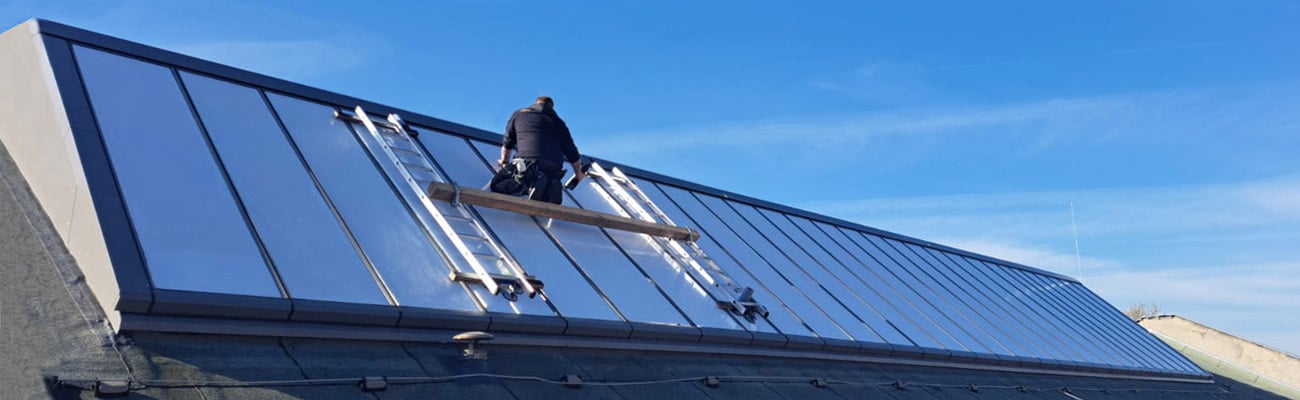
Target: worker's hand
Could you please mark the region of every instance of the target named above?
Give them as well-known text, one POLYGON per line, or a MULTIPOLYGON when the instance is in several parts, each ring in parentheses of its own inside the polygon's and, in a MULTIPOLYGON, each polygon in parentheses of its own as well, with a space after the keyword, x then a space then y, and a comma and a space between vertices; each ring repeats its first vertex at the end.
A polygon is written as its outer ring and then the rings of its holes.
POLYGON ((584 180, 587 175, 579 169, 574 171, 574 178, 578 181, 584 180))
POLYGON ((503 159, 501 159, 497 161, 498 170, 499 169, 503 168, 507 165, 507 161, 503 159))

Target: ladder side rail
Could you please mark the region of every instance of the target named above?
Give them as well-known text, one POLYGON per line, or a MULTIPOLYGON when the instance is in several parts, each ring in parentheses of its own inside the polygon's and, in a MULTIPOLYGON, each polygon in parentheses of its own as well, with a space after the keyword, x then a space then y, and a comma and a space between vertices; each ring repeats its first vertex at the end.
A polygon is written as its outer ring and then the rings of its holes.
MULTIPOLYGON (((695 242, 688 242, 689 252, 677 241, 673 241, 671 246, 678 251, 689 254, 693 253, 692 261, 697 258, 703 261, 705 265, 697 265, 697 268, 707 268, 708 277, 712 283, 715 274, 718 281, 736 293, 740 293, 743 291, 726 272, 719 267, 695 242)), ((643 205, 658 218, 669 225, 675 225, 668 216, 641 191, 639 187, 616 167, 612 167, 609 173, 615 178, 615 182, 628 187, 627 196, 636 195, 636 207, 639 208, 643 205)))
MULTIPOLYGON (((724 275, 722 280, 726 288, 719 284, 719 280, 697 261, 698 257, 694 257, 677 241, 659 237, 653 237, 651 243, 677 261, 692 278, 701 284, 715 301, 729 309, 744 314, 746 308, 735 295, 740 292, 734 283, 724 275)), ((630 180, 611 175, 594 162, 591 167, 603 184, 597 186, 616 197, 629 212, 644 220, 655 222, 646 209, 642 208, 640 204, 653 204, 634 198, 630 192, 635 192, 641 200, 648 200, 630 180)), ((707 262, 712 263, 706 256, 702 258, 707 262)), ((696 254, 702 255, 702 251, 696 254)))
MULTIPOLYGON (((434 218, 443 232, 454 245, 461 256, 470 267, 490 293, 494 295, 499 293, 500 287, 487 270, 468 249, 468 247, 454 230, 444 216, 428 198, 410 173, 402 164, 401 160, 394 152, 375 124, 361 106, 357 105, 354 111, 358 120, 365 126, 382 151, 397 168, 403 179, 417 194, 419 201, 434 218)), ((405 138, 406 133, 402 130, 398 136, 405 138)))
MULTIPOLYGON (((499 256, 501 260, 514 274, 514 278, 522 288, 530 297, 536 295, 537 289, 531 281, 530 277, 508 252, 504 247, 499 245, 498 240, 481 221, 480 217, 473 212, 467 205, 453 205, 474 227, 483 238, 493 253, 499 256)), ((412 148, 421 155, 421 160, 425 162, 425 167, 437 174, 440 179, 450 184, 455 185, 454 181, 444 174, 430 161, 431 156, 426 153, 422 146, 416 145, 410 134, 406 129, 406 124, 396 113, 390 113, 386 119, 394 126, 398 134, 412 144, 412 148)), ((411 180, 414 189, 420 193, 420 198, 425 202, 429 202, 426 188, 411 180)), ((495 276, 489 272, 488 276, 495 276)))
MULTIPOLYGON (((672 246, 672 241, 665 238, 647 234, 648 241, 656 250, 668 256, 668 260, 676 267, 685 271, 696 281, 705 287, 707 291, 712 292, 710 287, 715 285, 714 281, 708 276, 697 276, 700 266, 694 265, 689 255, 672 246)), ((608 177, 600 167, 593 164, 591 167, 595 173, 591 175, 597 178, 603 183, 596 185, 606 196, 622 204, 615 211, 624 216, 654 222, 642 209, 636 208, 635 204, 631 204, 629 196, 619 187, 607 180, 608 177)), ((712 298, 719 300, 715 293, 709 293, 712 298)))
MULTIPOLYGON (((593 173, 603 184, 597 186, 619 200, 632 217, 651 222, 659 222, 637 203, 643 203, 644 197, 637 199, 632 196, 627 189, 623 188, 623 183, 618 181, 619 178, 611 175, 594 161, 590 167, 593 173)), ((696 280, 708 287, 716 286, 717 282, 697 263, 678 245, 673 241, 666 241, 666 243, 655 238, 654 242, 664 251, 676 258, 684 260, 684 265, 690 268, 696 280)), ((631 190, 638 190, 634 186, 631 190)), ((665 221, 670 225, 670 221, 665 221)))
MULTIPOLYGON (((668 241, 667 244, 675 251, 680 253, 698 273, 711 282, 719 289, 724 289, 727 296, 719 298, 720 302, 728 303, 728 306, 748 317, 754 313, 766 316, 766 308, 752 299, 752 289, 740 286, 718 265, 693 241, 686 241, 685 245, 680 241, 668 241), (689 252, 684 246, 690 248, 689 252)), ((629 197, 634 193, 638 201, 628 203, 639 209, 643 204, 660 219, 666 223, 675 225, 671 220, 632 180, 622 173, 617 167, 613 167, 608 175, 612 175, 613 179, 607 180, 617 185, 620 191, 629 192, 623 195, 629 197)), ((603 174, 606 172, 593 162, 593 167, 603 174)), ((644 209, 641 213, 648 213, 644 209)))

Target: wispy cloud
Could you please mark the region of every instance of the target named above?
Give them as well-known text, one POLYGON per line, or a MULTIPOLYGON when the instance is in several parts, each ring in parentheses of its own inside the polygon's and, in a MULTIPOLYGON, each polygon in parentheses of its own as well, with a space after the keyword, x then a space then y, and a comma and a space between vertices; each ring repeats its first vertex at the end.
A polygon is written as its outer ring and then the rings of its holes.
POLYGON ((1231 184, 1196 185, 1051 191, 807 202, 797 206, 887 229, 913 231, 922 237, 940 235, 962 227, 972 227, 988 236, 1036 238, 1068 234, 1071 227, 1069 208, 1072 203, 1078 208, 1077 221, 1079 231, 1086 235, 1191 233, 1207 230, 1247 229, 1282 223, 1300 224, 1300 176, 1288 176, 1272 179, 1231 184))
POLYGON ((353 45, 322 40, 292 40, 290 41, 223 41, 185 44, 176 44, 169 46, 179 52, 273 76, 294 80, 303 80, 325 75, 347 73, 362 66, 373 50, 353 45))
MULTIPOLYGON (((1300 124, 1300 115, 1289 111, 1286 105, 1300 99, 1300 85, 1295 82, 1273 82, 1255 85, 1127 93, 1102 96, 1044 99, 1022 103, 936 107, 908 107, 829 115, 783 116, 764 120, 728 121, 662 128, 648 131, 613 132, 584 140, 584 150, 607 157, 641 163, 675 152, 711 152, 720 149, 758 157, 816 153, 819 157, 860 158, 907 161, 909 154, 932 152, 956 141, 1001 149, 1000 157, 1040 154, 1045 151, 1085 150, 1116 143, 1132 148, 1189 148, 1203 152, 1229 135, 1237 137, 1239 145, 1263 147, 1266 140, 1300 144, 1300 139, 1289 139, 1300 124)), ((1224 154, 1224 159, 1236 159, 1242 155, 1224 154)))
MULTIPOLYGON (((891 136, 908 136, 938 134, 971 134, 989 129, 1033 125, 1053 125, 1062 130, 1081 131, 1081 123, 1088 119, 1114 120, 1115 114, 1131 108, 1140 101, 1123 97, 1098 97, 1074 99, 1055 99, 1031 103, 986 107, 893 110, 846 116, 818 116, 806 118, 795 117, 757 121, 731 121, 705 125, 676 127, 644 132, 631 132, 611 134, 603 138, 594 138, 586 146, 602 153, 632 156, 688 149, 713 148, 769 149, 775 147, 787 149, 791 146, 802 148, 842 148, 846 145, 858 146, 872 139, 891 136)), ((1035 136, 1052 135, 1052 130, 1037 130, 1035 136)), ((1021 128, 1006 133, 1027 133, 1021 128)))
POLYGON ((926 76, 927 70, 914 65, 891 62, 876 62, 859 68, 841 76, 811 80, 807 85, 821 92, 843 96, 848 99, 886 106, 894 106, 914 104, 924 101, 933 101, 940 91, 931 84, 926 76))

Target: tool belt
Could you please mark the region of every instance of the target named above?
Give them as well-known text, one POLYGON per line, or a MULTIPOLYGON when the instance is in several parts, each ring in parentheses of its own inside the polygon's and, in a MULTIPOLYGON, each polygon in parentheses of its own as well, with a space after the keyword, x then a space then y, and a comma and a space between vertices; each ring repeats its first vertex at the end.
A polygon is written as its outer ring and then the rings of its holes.
POLYGON ((489 184, 490 191, 515 196, 528 196, 528 198, 558 204, 562 203, 562 185, 559 181, 563 175, 563 170, 561 164, 550 160, 517 158, 502 168, 494 175, 489 184))

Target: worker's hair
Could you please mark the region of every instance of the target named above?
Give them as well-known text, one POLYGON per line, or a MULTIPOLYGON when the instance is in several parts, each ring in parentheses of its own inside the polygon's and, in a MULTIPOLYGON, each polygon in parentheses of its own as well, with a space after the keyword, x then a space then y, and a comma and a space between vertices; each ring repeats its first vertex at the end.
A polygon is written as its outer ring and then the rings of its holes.
POLYGON ((554 104, 554 101, 548 96, 538 96, 536 100, 537 103, 544 103, 552 105, 554 104))

